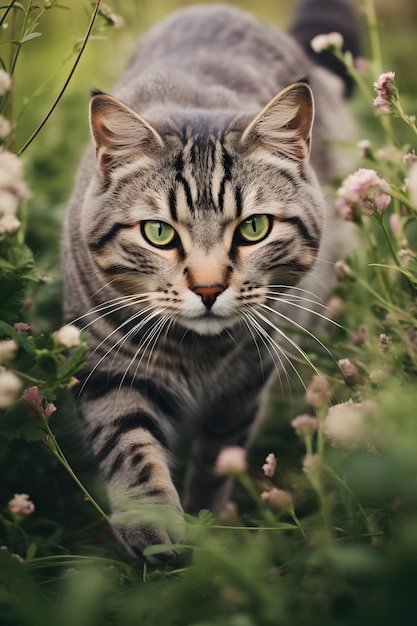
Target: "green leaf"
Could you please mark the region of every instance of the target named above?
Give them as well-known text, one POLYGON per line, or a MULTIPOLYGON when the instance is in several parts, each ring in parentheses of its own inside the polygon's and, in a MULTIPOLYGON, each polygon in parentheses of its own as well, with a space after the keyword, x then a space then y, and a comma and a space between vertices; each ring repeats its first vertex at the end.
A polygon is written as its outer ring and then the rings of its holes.
MULTIPOLYGON (((40 418, 27 416, 21 412, 13 411, 0 418, 0 437, 9 441, 17 439, 23 439, 29 442, 42 441, 49 434, 45 422, 40 418)), ((22 411, 22 407, 20 406, 20 410, 22 411)))
POLYGON ((23 38, 23 39, 18 43, 23 44, 33 39, 40 37, 42 34, 43 33, 35 32, 33 33, 31 33, 23 38))

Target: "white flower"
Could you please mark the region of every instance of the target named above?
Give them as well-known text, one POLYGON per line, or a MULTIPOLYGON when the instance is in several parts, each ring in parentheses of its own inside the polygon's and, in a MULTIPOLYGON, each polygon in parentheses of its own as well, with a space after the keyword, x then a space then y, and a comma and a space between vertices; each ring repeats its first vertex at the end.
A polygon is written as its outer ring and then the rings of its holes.
POLYGON ((9 371, 4 368, 0 368, 0 408, 4 409, 10 407, 13 403, 22 386, 22 382, 17 375, 9 371))
POLYGON ((371 414, 374 407, 373 403, 369 401, 358 403, 350 401, 343 403, 334 406, 330 408, 324 422, 324 434, 330 440, 333 445, 347 448, 362 447, 372 448, 375 444, 377 440, 378 430, 375 426, 370 414, 371 414))
POLYGON ((409 198, 412 204, 417 207, 417 161, 410 166, 408 178, 407 176, 406 181, 406 186, 409 198))
POLYGON ((276 457, 273 453, 269 453, 265 459, 265 463, 262 467, 265 476, 273 478, 276 468, 277 461, 276 457))
POLYGON ((17 343, 12 339, 9 339, 0 341, 0 363, 6 362, 12 358, 15 354, 18 348, 17 343))
POLYGON ((245 472, 247 468, 246 457, 246 452, 242 447, 236 446, 228 446, 221 450, 216 460, 215 467, 218 473, 222 475, 227 475, 245 472))
POLYGON ((299 436, 309 435, 317 431, 318 426, 318 422, 317 418, 307 414, 303 414, 296 417, 291 421, 291 425, 299 436))
POLYGON ((8 502, 8 506, 10 511, 14 514, 23 515, 27 516, 33 513, 35 509, 35 506, 31 500, 29 500, 29 494, 14 494, 14 498, 8 502))
POLYGON ((311 47, 316 53, 320 53, 326 50, 341 50, 344 42, 343 37, 339 32, 331 32, 327 34, 320 34, 316 36, 312 39, 310 43, 311 47))
POLYGON ((7 233, 12 234, 16 232, 21 226, 21 222, 13 215, 5 215, 0 218, 0 234, 7 233))
POLYGON ((4 116, 0 115, 0 139, 5 139, 11 133, 12 127, 12 126, 9 120, 7 120, 4 116))
POLYGON ((75 326, 71 324, 67 324, 69 325, 65 325, 55 332, 54 331, 53 336, 57 342, 69 348, 76 347, 81 344, 80 334, 80 330, 75 326))
POLYGON ((0 95, 4 95, 10 88, 11 84, 11 76, 5 70, 1 69, 0 70, 0 95))

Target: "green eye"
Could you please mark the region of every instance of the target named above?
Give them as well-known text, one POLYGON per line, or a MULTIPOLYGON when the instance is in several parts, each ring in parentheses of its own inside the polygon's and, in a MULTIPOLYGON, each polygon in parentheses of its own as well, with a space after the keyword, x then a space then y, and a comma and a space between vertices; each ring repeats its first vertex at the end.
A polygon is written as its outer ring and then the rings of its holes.
POLYGON ((173 243, 175 246, 176 232, 173 227, 166 223, 161 221, 154 221, 150 220, 142 223, 142 234, 149 243, 157 247, 173 247, 173 243))
POLYGON ((271 218, 266 215, 253 215, 242 222, 238 227, 237 232, 242 243, 247 244, 257 243, 263 239, 269 234, 271 226, 271 218))

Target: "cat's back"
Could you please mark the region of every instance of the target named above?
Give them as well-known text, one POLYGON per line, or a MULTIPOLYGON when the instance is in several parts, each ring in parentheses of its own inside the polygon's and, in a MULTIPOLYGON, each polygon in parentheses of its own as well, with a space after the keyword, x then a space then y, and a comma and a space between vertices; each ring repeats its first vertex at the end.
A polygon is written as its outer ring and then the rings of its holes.
MULTIPOLYGON (((312 65, 301 48, 293 38, 240 9, 221 4, 194 6, 179 10, 165 18, 142 36, 122 78, 115 87, 115 92, 132 100, 139 85, 144 88, 143 98, 151 97, 152 86, 166 84, 166 99, 184 105, 185 84, 188 90, 187 97, 192 99, 193 85, 197 86, 200 94, 207 92, 207 102, 196 99, 196 105, 211 108, 216 104, 212 99, 210 91, 214 87, 223 87, 225 91, 219 94, 218 106, 226 107, 246 106, 264 104, 276 93, 277 88, 299 79, 310 73, 312 65)), ((162 98, 160 90, 157 97, 162 98)))

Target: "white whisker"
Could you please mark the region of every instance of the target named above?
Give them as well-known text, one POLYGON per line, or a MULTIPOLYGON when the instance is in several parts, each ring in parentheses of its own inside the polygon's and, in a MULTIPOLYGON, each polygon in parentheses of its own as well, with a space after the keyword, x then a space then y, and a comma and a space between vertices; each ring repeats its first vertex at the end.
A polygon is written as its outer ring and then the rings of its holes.
MULTIPOLYGON (((342 326, 335 321, 328 317, 314 310, 291 301, 280 297, 271 296, 267 296, 267 299, 279 302, 295 307, 322 319, 329 323, 330 323, 342 330, 346 330, 342 326)), ((318 306, 328 309, 322 305, 318 306)), ((310 302, 315 302, 311 300, 307 300, 310 302)))

